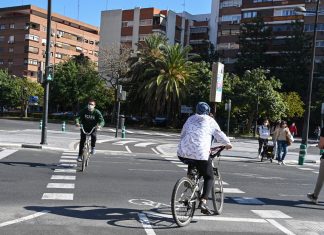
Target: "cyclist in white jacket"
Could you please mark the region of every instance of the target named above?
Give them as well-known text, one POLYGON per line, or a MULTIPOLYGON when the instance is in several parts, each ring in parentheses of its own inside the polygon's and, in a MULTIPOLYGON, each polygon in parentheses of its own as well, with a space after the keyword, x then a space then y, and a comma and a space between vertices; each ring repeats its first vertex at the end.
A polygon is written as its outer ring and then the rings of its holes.
POLYGON ((202 199, 199 206, 201 209, 202 213, 209 214, 212 213, 207 206, 207 201, 213 185, 214 183, 212 161, 209 156, 212 142, 213 139, 224 145, 226 149, 232 148, 229 138, 223 133, 215 120, 209 116, 210 108, 208 104, 204 102, 199 102, 196 107, 196 114, 189 117, 183 127, 177 152, 178 156, 181 161, 185 161, 186 159, 190 159, 190 162, 196 166, 199 172, 204 177, 204 185, 202 199))

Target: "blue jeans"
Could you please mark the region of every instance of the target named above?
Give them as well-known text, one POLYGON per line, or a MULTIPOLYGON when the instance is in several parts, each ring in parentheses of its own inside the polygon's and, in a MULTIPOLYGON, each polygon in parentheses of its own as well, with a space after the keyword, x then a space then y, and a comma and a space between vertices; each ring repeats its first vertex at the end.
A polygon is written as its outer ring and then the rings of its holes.
POLYGON ((283 140, 278 140, 277 143, 277 155, 278 161, 282 161, 284 160, 287 153, 287 141, 283 140))

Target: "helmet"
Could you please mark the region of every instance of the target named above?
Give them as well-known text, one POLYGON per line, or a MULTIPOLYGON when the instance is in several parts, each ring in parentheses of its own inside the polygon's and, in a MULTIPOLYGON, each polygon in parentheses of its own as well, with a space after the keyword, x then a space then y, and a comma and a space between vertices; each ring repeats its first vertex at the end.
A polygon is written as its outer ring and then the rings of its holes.
POLYGON ((207 103, 203 102, 199 102, 196 106, 196 113, 200 115, 207 114, 211 113, 210 112, 210 107, 207 103))

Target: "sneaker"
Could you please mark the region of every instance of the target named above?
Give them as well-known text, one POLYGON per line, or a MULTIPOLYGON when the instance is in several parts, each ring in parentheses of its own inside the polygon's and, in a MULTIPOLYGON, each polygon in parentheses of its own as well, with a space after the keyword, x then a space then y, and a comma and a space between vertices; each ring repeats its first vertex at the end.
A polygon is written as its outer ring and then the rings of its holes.
POLYGON ((78 156, 77 160, 78 162, 82 162, 82 156, 78 156))
POLYGON ((285 165, 287 164, 283 161, 282 160, 281 165, 285 165))
POLYGON ((307 195, 308 199, 310 199, 312 203, 317 204, 318 202, 318 198, 313 195, 315 194, 311 193, 308 193, 307 195))
POLYGON ((94 155, 96 152, 95 148, 93 148, 95 147, 91 148, 91 150, 90 154, 94 155))
POLYGON ((213 213, 209 208, 206 203, 205 203, 202 201, 200 201, 198 208, 201 209, 201 213, 208 215, 212 215, 213 213))
POLYGON ((261 156, 259 153, 257 158, 259 158, 260 160, 261 156))
POLYGON ((280 161, 278 161, 278 165, 282 165, 282 162, 280 161))

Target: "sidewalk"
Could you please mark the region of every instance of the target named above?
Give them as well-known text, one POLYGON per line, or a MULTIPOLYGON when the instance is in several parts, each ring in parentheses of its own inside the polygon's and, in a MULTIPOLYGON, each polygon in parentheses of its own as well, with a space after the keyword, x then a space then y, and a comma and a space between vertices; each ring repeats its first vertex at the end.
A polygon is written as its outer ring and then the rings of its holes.
MULTIPOLYGON (((242 139, 236 139, 232 143, 234 148, 228 151, 224 151, 222 155, 223 159, 231 160, 230 158, 242 159, 243 162, 247 160, 252 161, 260 161, 257 156, 258 143, 254 140, 242 139)), ((289 164, 298 164, 299 154, 299 147, 300 143, 294 143, 288 148, 288 152, 284 161, 289 164)), ((177 150, 177 146, 178 142, 173 144, 169 144, 161 145, 157 147, 158 151, 159 151, 165 155, 172 157, 176 157, 177 150)), ((310 147, 308 150, 309 152, 306 157, 304 163, 308 163, 319 164, 320 160, 319 150, 314 147, 310 147), (315 154, 317 150, 318 154, 315 154)))

